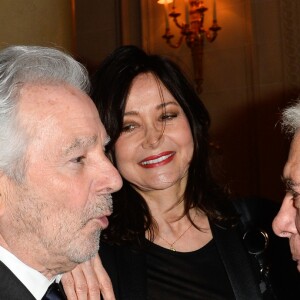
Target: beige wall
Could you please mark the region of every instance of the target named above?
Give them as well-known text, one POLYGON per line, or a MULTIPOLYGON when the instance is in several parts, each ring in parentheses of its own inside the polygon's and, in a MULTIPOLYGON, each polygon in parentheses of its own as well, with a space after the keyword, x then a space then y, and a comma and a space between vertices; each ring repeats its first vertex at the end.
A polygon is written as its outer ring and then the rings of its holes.
POLYGON ((76 35, 77 53, 78 59, 82 61, 87 66, 91 72, 96 68, 103 58, 116 48, 122 44, 133 44, 141 46, 142 34, 140 19, 140 0, 75 0, 76 4, 76 35))
POLYGON ((2 48, 8 45, 17 44, 26 44, 50 46, 56 46, 61 47, 71 52, 73 50, 72 29, 72 0, 0 0, 0 47, 2 48))
POLYGON ((84 63, 88 67, 91 72, 97 67, 102 58, 109 54, 112 50, 121 44, 120 30, 121 30, 120 4, 120 0, 76 0, 76 46, 78 59, 84 63))

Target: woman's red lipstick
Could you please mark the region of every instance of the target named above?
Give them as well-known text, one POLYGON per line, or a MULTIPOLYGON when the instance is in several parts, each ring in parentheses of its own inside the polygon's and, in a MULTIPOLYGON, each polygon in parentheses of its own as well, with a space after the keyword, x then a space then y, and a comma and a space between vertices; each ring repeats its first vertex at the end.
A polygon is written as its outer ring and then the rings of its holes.
POLYGON ((173 160, 174 156, 176 152, 172 151, 166 151, 156 155, 150 156, 142 160, 142 161, 138 164, 144 168, 152 168, 164 165, 168 163, 173 160))

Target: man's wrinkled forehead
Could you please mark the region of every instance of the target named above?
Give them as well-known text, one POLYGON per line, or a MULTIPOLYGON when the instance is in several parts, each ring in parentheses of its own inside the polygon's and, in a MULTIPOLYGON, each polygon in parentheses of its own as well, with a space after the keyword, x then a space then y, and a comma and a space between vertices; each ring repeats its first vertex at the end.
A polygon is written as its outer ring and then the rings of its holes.
POLYGON ((300 131, 298 130, 297 130, 291 142, 289 152, 288 159, 286 164, 297 163, 297 161, 300 162, 300 131))

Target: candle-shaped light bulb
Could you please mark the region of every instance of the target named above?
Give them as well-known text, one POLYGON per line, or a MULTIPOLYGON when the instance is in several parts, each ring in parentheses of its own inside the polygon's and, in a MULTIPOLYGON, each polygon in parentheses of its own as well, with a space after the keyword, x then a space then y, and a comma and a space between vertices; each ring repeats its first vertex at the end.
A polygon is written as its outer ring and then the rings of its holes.
POLYGON ((189 24, 189 0, 185 0, 185 14, 186 24, 189 24))
POLYGON ((216 22, 217 20, 216 4, 216 0, 213 0, 213 21, 216 22))
POLYGON ((164 5, 165 12, 166 24, 166 30, 169 30, 169 26, 168 11, 168 2, 169 1, 165 0, 164 5))

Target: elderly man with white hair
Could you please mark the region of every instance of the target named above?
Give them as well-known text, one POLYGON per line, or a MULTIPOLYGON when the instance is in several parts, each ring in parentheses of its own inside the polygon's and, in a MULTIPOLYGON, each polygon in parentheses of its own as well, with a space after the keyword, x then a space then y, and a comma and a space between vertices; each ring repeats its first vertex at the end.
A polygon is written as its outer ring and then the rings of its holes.
POLYGON ((24 300, 43 299, 63 299, 63 295, 51 296, 60 292, 53 283, 59 282, 62 273, 72 270, 77 265, 90 259, 98 252, 100 233, 108 224, 107 216, 112 213, 112 203, 111 194, 121 187, 121 178, 107 157, 105 151, 109 138, 100 120, 97 110, 88 95, 89 81, 86 69, 68 55, 56 49, 32 46, 12 46, 0 51, 0 279, 0 299, 20 299, 24 300))

